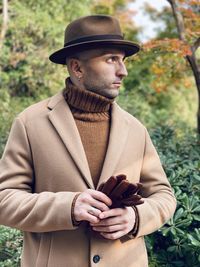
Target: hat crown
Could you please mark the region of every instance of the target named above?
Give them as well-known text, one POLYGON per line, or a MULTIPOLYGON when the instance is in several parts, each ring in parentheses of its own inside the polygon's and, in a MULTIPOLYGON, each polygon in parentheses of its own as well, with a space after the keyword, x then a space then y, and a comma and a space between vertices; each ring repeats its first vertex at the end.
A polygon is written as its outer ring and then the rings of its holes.
POLYGON ((90 37, 88 36, 107 35, 118 35, 123 37, 118 20, 113 17, 104 15, 90 15, 92 16, 88 16, 82 17, 70 23, 65 30, 65 32, 64 45, 65 45, 70 42, 72 42, 81 38, 90 37))

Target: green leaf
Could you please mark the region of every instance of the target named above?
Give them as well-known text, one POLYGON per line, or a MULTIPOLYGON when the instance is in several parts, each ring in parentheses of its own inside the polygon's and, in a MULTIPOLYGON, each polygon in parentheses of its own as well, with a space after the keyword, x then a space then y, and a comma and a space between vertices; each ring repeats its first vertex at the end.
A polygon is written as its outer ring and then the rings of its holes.
POLYGON ((174 219, 175 221, 182 217, 182 216, 184 213, 184 209, 183 208, 179 208, 176 212, 174 216, 174 219))
POLYGON ((177 248, 176 246, 170 246, 172 247, 168 247, 167 251, 170 252, 175 252, 177 248))
POLYGON ((193 215, 193 218, 198 221, 200 221, 200 215, 193 215))
POLYGON ((176 231, 181 234, 184 235, 186 233, 184 231, 178 228, 176 228, 176 231))
POLYGON ((200 212, 200 203, 196 203, 196 205, 199 205, 192 209, 194 210, 191 211, 196 212, 200 212))
POLYGON ((190 240, 192 244, 193 245, 197 247, 200 247, 200 241, 199 241, 192 236, 191 234, 187 234, 187 235, 190 240))
POLYGON ((200 182, 200 176, 194 173, 193 177, 198 181, 200 182))

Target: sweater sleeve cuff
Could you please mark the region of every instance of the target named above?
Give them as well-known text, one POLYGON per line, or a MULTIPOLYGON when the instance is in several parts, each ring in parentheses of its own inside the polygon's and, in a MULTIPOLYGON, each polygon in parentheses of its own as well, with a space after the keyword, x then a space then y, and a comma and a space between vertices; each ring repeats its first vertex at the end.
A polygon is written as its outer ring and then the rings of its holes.
POLYGON ((71 210, 71 214, 73 226, 79 226, 81 222, 80 220, 80 222, 76 221, 74 214, 74 211, 75 203, 78 197, 81 193, 77 193, 79 194, 76 194, 73 200, 71 210))

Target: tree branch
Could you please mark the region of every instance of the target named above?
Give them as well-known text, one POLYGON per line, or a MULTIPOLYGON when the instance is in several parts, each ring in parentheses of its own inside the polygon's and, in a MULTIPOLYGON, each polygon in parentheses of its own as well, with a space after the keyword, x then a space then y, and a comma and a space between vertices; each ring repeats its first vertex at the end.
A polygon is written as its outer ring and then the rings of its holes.
POLYGON ((174 15, 177 27, 180 40, 185 41, 186 41, 185 34, 185 29, 183 17, 180 11, 179 10, 176 0, 167 0, 170 4, 173 12, 173 16, 174 15))
POLYGON ((192 52, 194 53, 200 46, 200 36, 194 43, 192 46, 192 52))

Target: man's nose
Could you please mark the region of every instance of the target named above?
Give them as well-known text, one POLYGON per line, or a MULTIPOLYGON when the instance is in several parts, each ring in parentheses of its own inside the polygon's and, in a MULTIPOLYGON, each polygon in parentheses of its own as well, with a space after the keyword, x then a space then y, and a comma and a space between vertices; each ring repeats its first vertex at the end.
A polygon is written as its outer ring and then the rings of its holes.
POLYGON ((128 74, 126 67, 123 61, 121 63, 120 61, 118 67, 117 71, 117 75, 119 76, 126 77, 128 74))

